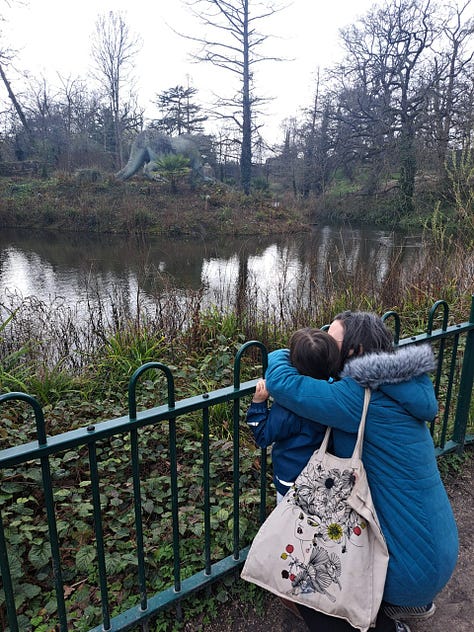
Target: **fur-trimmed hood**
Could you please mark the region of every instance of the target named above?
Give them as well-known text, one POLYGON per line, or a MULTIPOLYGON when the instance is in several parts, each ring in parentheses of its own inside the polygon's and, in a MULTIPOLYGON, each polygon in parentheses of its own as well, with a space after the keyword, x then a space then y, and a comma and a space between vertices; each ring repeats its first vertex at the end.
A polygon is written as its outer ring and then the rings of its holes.
POLYGON ((340 377, 350 377, 361 386, 370 388, 374 391, 379 391, 395 402, 412 416, 421 421, 431 421, 437 413, 437 403, 434 395, 432 383, 427 374, 435 369, 436 363, 431 347, 427 344, 417 346, 411 345, 398 350, 393 353, 368 354, 347 362, 340 377))
POLYGON ((374 390, 379 388, 383 384, 398 384, 434 370, 436 363, 432 349, 427 343, 419 346, 410 346, 400 349, 393 353, 372 353, 356 358, 347 362, 341 374, 341 378, 346 377, 351 377, 363 387, 369 387, 374 390))

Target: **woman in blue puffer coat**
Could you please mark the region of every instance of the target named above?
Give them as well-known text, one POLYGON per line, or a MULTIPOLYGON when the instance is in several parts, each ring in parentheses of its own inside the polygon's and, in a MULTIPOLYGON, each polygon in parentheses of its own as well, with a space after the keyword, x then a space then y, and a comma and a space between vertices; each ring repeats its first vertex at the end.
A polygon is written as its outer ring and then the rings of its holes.
MULTIPOLYGON (((376 632, 410 632, 405 621, 427 618, 434 613, 434 598, 447 583, 455 567, 458 551, 457 528, 450 504, 438 471, 432 438, 427 424, 437 415, 437 403, 432 383, 427 373, 435 369, 435 360, 430 345, 410 346, 394 351, 391 334, 379 317, 369 312, 344 312, 336 317, 328 330, 340 347, 343 368, 338 382, 330 383, 299 374, 289 361, 287 350, 279 350, 269 354, 269 365, 265 376, 267 389, 276 402, 301 416, 319 423, 332 426, 334 451, 337 456, 348 457, 353 451, 363 404, 365 387, 371 387, 372 394, 367 417, 363 449, 363 459, 375 507, 386 541, 390 557, 382 607, 377 620, 376 632)), ((347 622, 301 607, 301 611, 309 628, 321 632, 342 632, 354 630, 347 622)))

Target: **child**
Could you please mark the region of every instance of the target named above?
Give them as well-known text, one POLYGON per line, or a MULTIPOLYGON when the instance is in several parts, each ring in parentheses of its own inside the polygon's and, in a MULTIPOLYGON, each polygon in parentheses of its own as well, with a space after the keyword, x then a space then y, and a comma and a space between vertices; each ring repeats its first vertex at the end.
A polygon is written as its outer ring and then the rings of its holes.
MULTIPOLYGON (((275 401, 269 410, 266 402, 269 396, 264 380, 259 380, 256 386, 256 391, 248 411, 246 420, 253 433, 257 445, 262 448, 272 445, 273 478, 277 493, 277 502, 281 501, 283 497, 288 491, 314 451, 320 446, 326 430, 326 426, 307 420, 284 408, 275 401)), ((289 355, 291 364, 302 374, 319 379, 331 380, 338 375, 340 367, 340 353, 336 341, 324 331, 311 328, 304 328, 296 331, 291 337, 289 355)))

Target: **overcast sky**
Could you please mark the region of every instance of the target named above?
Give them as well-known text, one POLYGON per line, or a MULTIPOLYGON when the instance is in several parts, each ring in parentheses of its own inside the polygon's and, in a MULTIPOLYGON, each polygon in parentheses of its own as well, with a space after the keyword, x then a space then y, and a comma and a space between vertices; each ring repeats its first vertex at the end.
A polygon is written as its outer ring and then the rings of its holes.
MULTIPOLYGON (((98 14, 111 10, 122 11, 131 30, 142 37, 143 47, 136 59, 136 74, 141 105, 146 108, 147 117, 159 116, 158 111, 149 103, 157 94, 177 85, 187 85, 189 75, 191 84, 199 90, 196 100, 199 104, 206 104, 212 100, 212 91, 221 93, 230 73, 204 64, 193 64, 188 56, 197 45, 174 34, 172 29, 188 34, 197 34, 200 25, 179 0, 155 0, 151 2, 116 0, 26 0, 25 6, 2 10, 8 21, 4 29, 10 44, 21 51, 16 64, 20 69, 47 76, 53 82, 57 73, 65 77, 84 76, 91 66, 90 54, 91 40, 98 14)), ((375 4, 373 0, 289 0, 287 8, 259 24, 260 31, 276 36, 269 38, 266 49, 268 55, 280 56, 293 60, 284 62, 265 62, 254 67, 258 70, 256 85, 258 95, 276 98, 265 108, 268 115, 262 133, 268 142, 281 142, 280 124, 285 117, 298 116, 302 108, 311 105, 316 68, 328 66, 337 56, 338 29, 349 24, 375 4)), ((2 85, 0 95, 6 96, 2 85)))

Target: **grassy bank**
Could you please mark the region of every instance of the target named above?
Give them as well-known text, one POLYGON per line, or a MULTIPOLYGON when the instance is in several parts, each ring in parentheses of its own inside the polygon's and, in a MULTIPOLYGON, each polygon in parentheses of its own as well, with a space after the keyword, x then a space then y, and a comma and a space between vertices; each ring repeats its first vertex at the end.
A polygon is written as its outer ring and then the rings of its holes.
POLYGON ((0 227, 45 228, 50 230, 110 233, 186 236, 244 235, 290 233, 308 229, 307 211, 275 201, 269 193, 257 192, 248 197, 236 190, 220 184, 200 185, 192 190, 187 183, 182 183, 177 192, 172 194, 166 185, 139 178, 120 183, 111 176, 102 178, 96 182, 84 182, 72 176, 59 176, 46 180, 35 179, 18 181, 0 178, 0 227))
POLYGON ((349 183, 342 178, 335 180, 324 194, 318 197, 296 197, 289 192, 272 192, 270 187, 259 187, 246 197, 237 189, 220 183, 200 184, 193 188, 186 181, 180 182, 176 192, 171 192, 169 186, 137 176, 125 182, 119 182, 114 177, 90 170, 84 170, 75 175, 58 174, 46 179, 17 179, 0 177, 0 227, 10 227, 107 233, 189 236, 244 235, 290 233, 306 231, 311 224, 323 221, 350 222, 406 229, 429 227, 436 230, 440 228, 451 233, 461 229, 460 236, 474 238, 474 213, 472 192, 462 190, 457 196, 452 184, 443 192, 431 179, 417 186, 414 202, 416 211, 408 217, 399 216, 396 188, 393 184, 375 194, 369 194, 362 183, 349 183))

